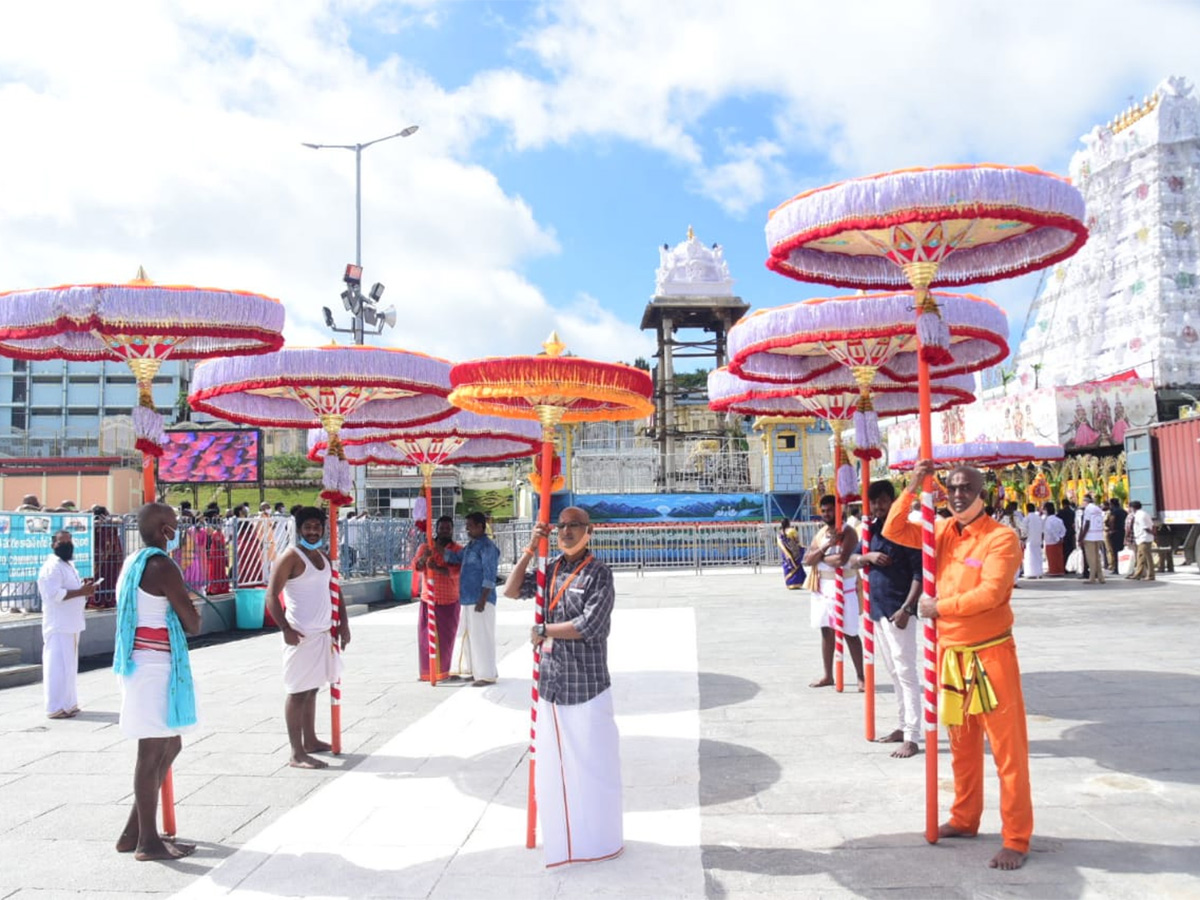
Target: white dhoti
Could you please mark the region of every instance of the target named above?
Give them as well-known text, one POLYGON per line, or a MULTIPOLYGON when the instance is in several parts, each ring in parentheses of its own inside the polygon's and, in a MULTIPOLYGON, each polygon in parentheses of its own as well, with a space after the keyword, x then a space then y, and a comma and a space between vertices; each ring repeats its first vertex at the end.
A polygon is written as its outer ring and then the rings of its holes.
POLYGON ((619 736, 613 713, 612 692, 610 688, 588 702, 571 705, 558 705, 539 699, 536 742, 536 793, 546 866, 551 867, 574 862, 598 861, 616 856, 623 850, 622 795, 619 752, 619 736))
MULTIPOLYGON (((810 617, 810 625, 814 628, 834 628, 835 588, 835 578, 820 577, 820 590, 811 592, 810 617)), ((856 637, 859 633, 859 621, 860 615, 856 578, 848 577, 844 582, 843 619, 843 634, 856 637)))
POLYGON ((498 677, 495 634, 496 614, 496 604, 486 603, 483 612, 476 612, 474 605, 463 605, 458 630, 458 646, 455 655, 455 674, 481 681, 495 682, 498 677))
POLYGON ((328 630, 306 634, 296 646, 284 644, 283 661, 283 680, 285 693, 292 694, 318 689, 339 679, 342 669, 340 653, 335 652, 331 635, 328 630))
POLYGON ((168 725, 169 688, 171 675, 171 653, 152 650, 135 650, 131 656, 136 668, 131 675, 118 676, 123 693, 119 724, 121 732, 125 737, 134 739, 171 737, 189 732, 197 728, 195 724, 174 729, 168 725))
POLYGON ((46 715, 62 712, 71 712, 78 709, 77 685, 79 633, 55 633, 45 635, 42 656, 42 668, 46 715))

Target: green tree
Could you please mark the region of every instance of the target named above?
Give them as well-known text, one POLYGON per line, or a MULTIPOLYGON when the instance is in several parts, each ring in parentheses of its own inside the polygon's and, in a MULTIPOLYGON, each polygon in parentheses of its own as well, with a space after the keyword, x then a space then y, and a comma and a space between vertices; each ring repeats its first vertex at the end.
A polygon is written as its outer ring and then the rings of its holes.
POLYGON ((280 454, 267 460, 265 466, 265 477, 269 480, 275 480, 294 481, 303 479, 312 464, 303 454, 280 454))

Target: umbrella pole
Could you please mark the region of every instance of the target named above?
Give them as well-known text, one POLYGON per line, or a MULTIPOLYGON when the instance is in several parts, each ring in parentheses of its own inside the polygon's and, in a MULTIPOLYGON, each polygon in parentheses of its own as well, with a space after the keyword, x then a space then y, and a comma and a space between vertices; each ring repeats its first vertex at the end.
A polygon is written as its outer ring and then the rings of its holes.
MULTIPOLYGON (((440 675, 439 635, 435 612, 436 608, 431 568, 427 560, 422 580, 423 594, 425 599, 427 654, 429 667, 429 683, 433 686, 437 685, 440 675)), ((423 487, 426 503, 426 537, 429 550, 433 550, 432 480, 434 467, 426 462, 420 465, 423 480, 423 487)))
MULTIPOLYGON (((874 621, 870 615, 870 599, 869 566, 863 565, 859 572, 863 601, 861 613, 865 700, 864 713, 865 740, 875 741, 875 632, 874 621)), ((868 514, 868 495, 870 484, 870 461, 864 458, 860 460, 861 467, 863 522, 861 538, 864 552, 869 552, 872 524, 868 514)))
MULTIPOLYGON (((835 691, 844 692, 844 616, 845 612, 844 587, 844 569, 839 565, 835 570, 834 628, 835 634, 834 669, 835 691)), ((837 419, 832 419, 831 424, 835 437, 834 463, 835 533, 840 535, 843 523, 843 511, 840 493, 837 487, 837 475, 843 461, 841 438, 844 421, 837 419)))
MULTIPOLYGON (((169 836, 174 836, 177 832, 175 811, 172 768, 168 768, 165 774, 160 791, 163 833, 169 836)), ((148 504, 156 501, 155 458, 150 454, 143 451, 142 457, 143 491, 143 502, 148 504)))
MULTIPOLYGON (((539 406, 537 410, 543 429, 539 490, 538 524, 549 524, 552 488, 552 470, 554 454, 554 427, 561 419, 563 411, 560 407, 539 406)), ((526 848, 533 849, 536 845, 537 815, 536 784, 536 738, 541 650, 540 646, 534 646, 531 698, 532 703, 531 717, 527 799, 526 848)), ((546 621, 546 564, 549 548, 549 537, 541 537, 537 565, 537 586, 535 608, 535 625, 539 625, 546 621)))
MULTIPOLYGON (((339 559, 338 546, 338 504, 330 503, 330 525, 331 599, 332 608, 331 623, 332 652, 340 655, 340 623, 341 591, 338 564, 339 559)), ((341 691, 340 678, 330 684, 331 715, 331 753, 336 755, 341 753, 341 691)))
MULTIPOLYGON (((938 841, 938 817, 937 786, 938 770, 937 677, 937 639, 935 619, 922 619, 923 705, 925 732, 926 817, 925 837, 930 844, 938 841)), ((922 541, 922 592, 927 596, 936 597, 935 543, 933 493, 933 480, 931 476, 926 478, 921 491, 922 541)), ((929 364, 918 355, 918 383, 920 410, 920 458, 929 460, 933 456, 931 383, 929 364)))

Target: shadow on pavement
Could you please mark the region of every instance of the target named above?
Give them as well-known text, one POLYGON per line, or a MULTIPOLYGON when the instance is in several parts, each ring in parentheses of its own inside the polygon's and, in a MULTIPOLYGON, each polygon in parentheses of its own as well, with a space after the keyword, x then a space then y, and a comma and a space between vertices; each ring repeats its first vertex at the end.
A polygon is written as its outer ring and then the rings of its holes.
MULTIPOLYGON (((698 685, 701 711, 747 702, 760 692, 759 683, 737 676, 708 672, 693 673, 676 671, 632 671, 619 673, 613 683, 615 709, 618 715, 649 715, 685 711, 695 708, 681 699, 693 697, 698 685)), ((484 697, 503 708, 528 710, 530 703, 528 692, 487 690, 484 697)))
POLYGON ((1178 673, 1119 670, 1078 670, 1074 671, 1024 673, 1022 678, 1028 714, 1067 720, 1082 720, 1082 724, 1068 727, 1057 740, 1030 742, 1030 754, 1091 759, 1105 768, 1125 774, 1133 773, 1162 780, 1200 784, 1200 758, 1180 750, 1195 743, 1200 677, 1178 673))

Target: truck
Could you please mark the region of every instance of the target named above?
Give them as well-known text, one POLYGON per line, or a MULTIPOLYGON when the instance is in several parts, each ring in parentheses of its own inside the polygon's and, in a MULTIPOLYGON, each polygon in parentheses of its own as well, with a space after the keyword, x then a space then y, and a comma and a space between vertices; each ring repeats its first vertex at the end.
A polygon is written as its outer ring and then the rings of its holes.
POLYGON ((1124 437, 1126 468, 1129 480, 1129 500, 1139 500, 1157 523, 1168 526, 1158 540, 1160 546, 1169 545, 1173 551, 1183 550, 1186 564, 1194 564, 1197 539, 1200 535, 1200 415, 1129 430, 1124 437))

